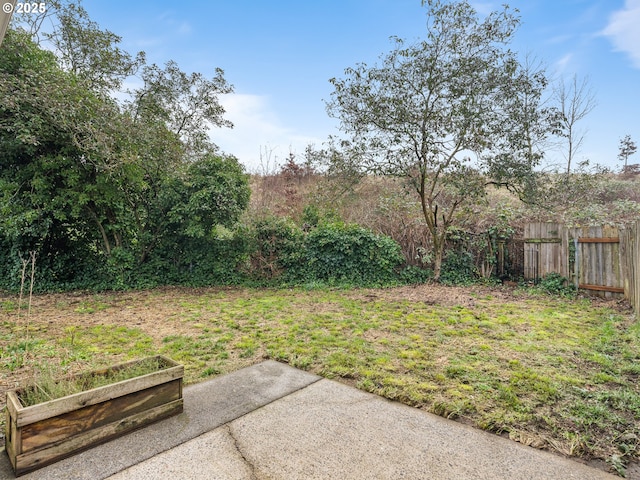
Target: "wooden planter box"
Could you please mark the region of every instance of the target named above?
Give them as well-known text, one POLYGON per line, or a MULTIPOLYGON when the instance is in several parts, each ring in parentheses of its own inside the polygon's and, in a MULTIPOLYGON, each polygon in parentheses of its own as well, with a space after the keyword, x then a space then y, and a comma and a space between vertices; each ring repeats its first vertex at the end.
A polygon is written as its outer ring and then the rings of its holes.
MULTIPOLYGON (((21 404, 17 390, 7 392, 6 425, 5 440, 6 450, 15 473, 18 476, 79 452, 156 421, 179 413, 183 411, 182 382, 184 368, 168 358, 156 356, 163 368, 158 371, 35 405, 26 407, 21 404)), ((91 372, 90 375, 104 375, 111 370, 123 368, 142 361, 136 360, 102 370, 91 372)))

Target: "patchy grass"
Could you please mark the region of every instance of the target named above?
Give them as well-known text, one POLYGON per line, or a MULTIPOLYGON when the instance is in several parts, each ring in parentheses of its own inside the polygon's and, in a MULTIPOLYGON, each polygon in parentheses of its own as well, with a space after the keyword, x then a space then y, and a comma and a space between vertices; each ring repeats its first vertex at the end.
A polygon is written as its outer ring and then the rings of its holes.
POLYGON ((637 459, 640 447, 640 325, 614 303, 528 294, 500 289, 425 287, 382 290, 280 290, 258 289, 158 290, 120 294, 76 296, 53 295, 36 297, 29 322, 18 316, 11 298, 0 299, 0 360, 2 389, 13 388, 46 365, 57 364, 63 373, 161 353, 185 364, 186 382, 195 382, 271 358, 449 418, 455 418, 526 444, 590 460, 604 460, 621 475, 628 461, 637 459))

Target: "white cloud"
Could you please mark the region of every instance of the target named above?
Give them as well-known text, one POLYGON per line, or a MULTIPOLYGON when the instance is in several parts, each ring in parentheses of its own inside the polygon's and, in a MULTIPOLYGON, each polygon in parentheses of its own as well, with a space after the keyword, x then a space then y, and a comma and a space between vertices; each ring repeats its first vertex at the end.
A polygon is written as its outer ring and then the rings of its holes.
POLYGON ((177 33, 181 35, 188 35, 192 33, 192 29, 191 25, 187 22, 182 22, 179 26, 177 30, 177 33))
POLYGON ((481 15, 486 16, 490 14, 496 10, 495 2, 472 1, 471 4, 474 9, 481 15))
POLYGON ((564 72, 567 68, 568 64, 569 64, 573 57, 573 54, 569 53, 568 53, 555 62, 556 67, 556 71, 560 73, 564 72))
POLYGON ((323 140, 313 136, 300 133, 294 129, 283 125, 269 102, 269 98, 264 96, 245 94, 229 94, 220 97, 220 102, 226 111, 225 118, 234 123, 234 129, 213 129, 210 133, 213 142, 217 145, 226 153, 236 156, 249 172, 259 172, 266 168, 273 169, 276 163, 282 165, 286 159, 290 151, 298 155, 302 155, 307 145, 311 143, 320 144, 323 140), (270 156, 268 166, 266 159, 265 150, 270 156))
POLYGON ((640 23, 640 0, 626 0, 624 8, 615 12, 610 16, 608 25, 602 32, 605 36, 609 37, 615 48, 628 54, 636 68, 640 68, 640 28, 637 27, 640 23))

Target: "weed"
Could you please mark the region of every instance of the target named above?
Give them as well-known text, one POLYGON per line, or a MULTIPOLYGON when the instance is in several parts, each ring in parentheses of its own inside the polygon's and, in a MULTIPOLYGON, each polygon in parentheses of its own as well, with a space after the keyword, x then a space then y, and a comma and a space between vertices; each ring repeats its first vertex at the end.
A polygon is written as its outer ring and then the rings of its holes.
POLYGON ((59 372, 54 369, 46 368, 41 370, 31 386, 24 387, 17 392, 22 405, 26 407, 85 391, 157 371, 165 366, 161 359, 155 358, 149 358, 122 368, 105 370, 97 374, 86 374, 73 376, 60 379, 56 378, 59 372))
POLYGON ((574 285, 570 284, 566 278, 557 273, 549 273, 542 278, 536 286, 535 289, 547 294, 550 294, 568 297, 575 297, 576 293, 576 289, 574 285))
POLYGON ((218 375, 222 372, 219 368, 211 366, 204 369, 201 375, 201 377, 208 377, 218 375))

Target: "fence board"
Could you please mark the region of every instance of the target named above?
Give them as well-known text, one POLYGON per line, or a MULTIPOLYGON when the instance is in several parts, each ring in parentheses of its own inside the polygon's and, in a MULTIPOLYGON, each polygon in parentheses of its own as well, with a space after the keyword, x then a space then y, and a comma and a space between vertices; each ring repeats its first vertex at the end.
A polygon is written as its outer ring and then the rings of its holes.
POLYGON ((640 220, 634 224, 628 225, 621 233, 621 250, 620 259, 624 276, 624 288, 625 296, 629 301, 635 312, 636 318, 640 319, 640 220))

